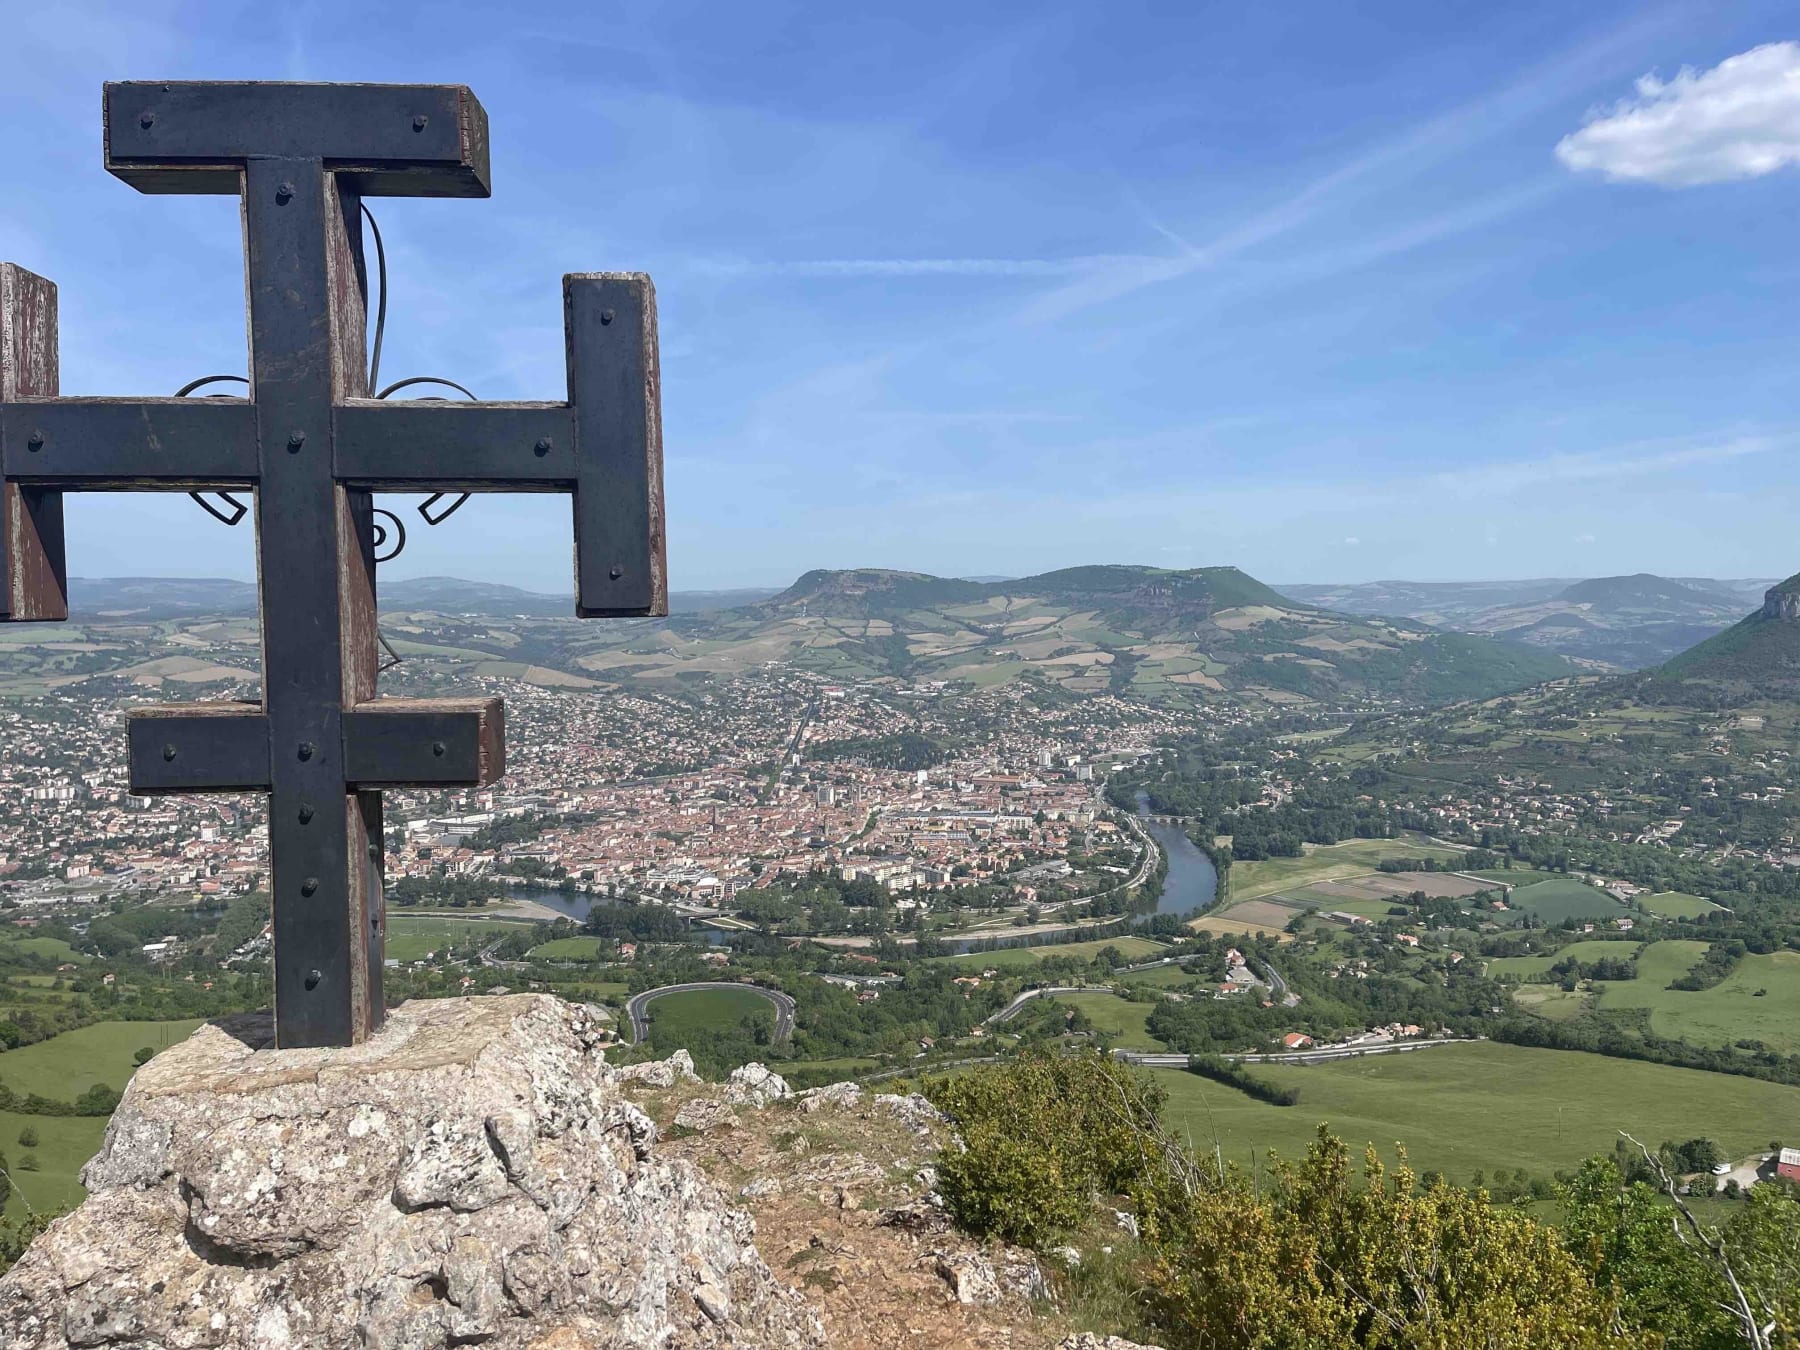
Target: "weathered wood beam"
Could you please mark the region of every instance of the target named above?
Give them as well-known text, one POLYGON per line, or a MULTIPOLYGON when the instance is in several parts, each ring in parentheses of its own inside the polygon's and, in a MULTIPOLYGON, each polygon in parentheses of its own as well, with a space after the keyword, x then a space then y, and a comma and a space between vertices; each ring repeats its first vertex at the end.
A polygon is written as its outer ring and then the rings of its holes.
MULTIPOLYGON (((504 708, 500 698, 482 699, 387 699, 364 701, 344 711, 342 722, 346 790, 364 793, 383 788, 434 788, 487 786, 504 775, 504 708)), ((240 702, 201 702, 133 708, 128 718, 128 782, 133 794, 269 791, 271 784, 270 720, 259 705, 240 702)))
POLYGON ((378 491, 553 491, 573 489, 577 478, 573 413, 567 404, 548 402, 470 403, 410 400, 401 402, 366 399, 350 401, 334 409, 335 476, 347 485, 378 491))
POLYGON ((380 699, 359 704, 344 713, 344 753, 347 776, 360 788, 486 786, 504 774, 504 712, 500 698, 460 700, 440 699, 380 699))
POLYGON ((575 411, 578 479, 574 509, 578 617, 667 615, 667 595, 657 322, 654 289, 648 276, 640 273, 593 273, 565 275, 564 294, 570 404, 575 411))
MULTIPOLYGON (((9 479, 0 466, 0 621, 50 621, 67 619, 67 590, 61 491, 47 487, 25 487, 9 479)), ((57 291, 53 283, 11 263, 0 263, 0 413, 18 398, 53 397, 58 389, 57 291)), ((7 436, 0 416, 0 461, 7 436)))
POLYGON ((133 708, 127 719, 129 791, 140 796, 173 793, 267 791, 270 783, 270 746, 268 720, 259 705, 239 702, 202 702, 133 708))
POLYGON ((259 478, 254 405, 238 398, 60 398, 6 402, 0 406, 0 477, 27 484, 39 479, 80 491, 248 486, 259 478))
POLYGON ((485 110, 467 87, 456 85, 315 84, 274 82, 142 81, 106 84, 104 88, 106 169, 143 193, 238 194, 244 165, 251 159, 323 159, 327 172, 355 177, 354 190, 364 196, 487 197, 490 193, 488 126, 485 110))

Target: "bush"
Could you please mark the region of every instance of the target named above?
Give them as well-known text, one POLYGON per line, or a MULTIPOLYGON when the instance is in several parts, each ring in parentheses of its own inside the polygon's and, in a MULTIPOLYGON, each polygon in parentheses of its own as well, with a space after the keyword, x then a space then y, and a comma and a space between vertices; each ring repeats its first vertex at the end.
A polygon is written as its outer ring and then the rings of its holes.
POLYGON ((943 1150, 938 1159, 939 1185, 953 1219, 968 1232, 1036 1247, 1049 1245, 1084 1224, 1099 1192, 1131 1195, 1145 1186, 1150 1158, 1144 1142, 1155 1133, 1164 1093, 1128 1067, 1093 1053, 1060 1058, 1036 1051, 984 1072, 926 1082, 925 1095, 957 1122, 965 1148, 943 1150))
POLYGON ((28 1124, 22 1128, 17 1137, 17 1143, 26 1148, 35 1148, 39 1143, 39 1136, 35 1126, 28 1124))
POLYGON ((34 1172, 39 1170, 39 1164, 34 1153, 27 1152, 20 1157, 17 1165, 20 1170, 34 1172))

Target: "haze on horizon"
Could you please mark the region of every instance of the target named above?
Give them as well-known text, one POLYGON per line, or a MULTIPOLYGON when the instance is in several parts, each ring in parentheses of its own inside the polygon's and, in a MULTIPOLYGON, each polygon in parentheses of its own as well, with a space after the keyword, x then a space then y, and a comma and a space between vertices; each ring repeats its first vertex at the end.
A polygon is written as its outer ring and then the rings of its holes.
MULTIPOLYGON (((880 566, 958 576, 1026 574, 1120 558, 1168 568, 1231 564, 1272 583, 1608 576, 1785 577, 1800 567, 1787 544, 1798 493, 1792 304, 1800 280, 1787 225, 1800 201, 1800 40, 1790 6, 1759 0, 1705 6, 1529 2, 1469 11, 1406 0, 1374 16, 1311 0, 1292 6, 915 5, 902 24, 871 12, 686 4, 611 10, 522 2, 499 29, 486 8, 454 3, 424 24, 331 0, 299 10, 246 10, 201 0, 174 22, 110 0, 9 14, 15 77, 0 92, 0 253, 61 287, 64 393, 155 393, 245 364, 237 211, 223 199, 137 196, 100 167, 99 85, 116 77, 455 80, 472 86, 493 120, 495 197, 489 202, 378 201, 393 285, 384 373, 447 375, 488 398, 561 396, 560 273, 603 268, 649 270, 661 297, 671 570, 675 590, 784 586, 814 567, 880 566)), ((182 497, 70 497, 68 563, 76 576, 254 576, 251 530, 218 527, 182 497)), ((432 531, 400 500, 410 544, 384 577, 451 575, 557 593, 569 585, 568 503, 554 498, 488 497, 432 531)))

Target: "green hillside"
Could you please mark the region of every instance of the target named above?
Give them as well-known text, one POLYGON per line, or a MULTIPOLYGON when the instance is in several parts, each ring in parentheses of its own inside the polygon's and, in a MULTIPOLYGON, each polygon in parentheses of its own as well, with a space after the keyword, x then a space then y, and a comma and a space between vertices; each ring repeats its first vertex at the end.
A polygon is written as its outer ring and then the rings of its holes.
POLYGON ((878 569, 809 572, 778 596, 728 612, 676 617, 654 630, 583 630, 569 645, 575 665, 598 678, 691 678, 775 662, 792 664, 847 681, 879 679, 933 680, 989 687, 1029 679, 1076 695, 1118 693, 1155 702, 1186 703, 1233 699, 1276 705, 1437 704, 1512 690, 1575 673, 1562 658, 1529 648, 1394 620, 1344 615, 1293 602, 1237 568, 1166 569, 1111 565, 1070 568, 1020 579, 981 582, 878 569))
POLYGON ((1727 697, 1790 696, 1800 691, 1800 620, 1795 619, 1795 597, 1800 596, 1800 574, 1772 587, 1764 606, 1728 629, 1669 660, 1658 673, 1658 683, 1705 686, 1727 697))

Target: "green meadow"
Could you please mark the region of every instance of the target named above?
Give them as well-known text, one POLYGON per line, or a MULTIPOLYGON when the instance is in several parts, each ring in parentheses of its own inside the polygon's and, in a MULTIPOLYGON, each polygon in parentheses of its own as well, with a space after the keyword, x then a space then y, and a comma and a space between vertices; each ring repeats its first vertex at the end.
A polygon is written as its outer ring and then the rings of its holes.
POLYGON ((1145 1025, 1154 1005, 1127 1001, 1114 995, 1101 993, 1058 995, 1053 1002, 1075 1008, 1086 1016, 1095 1032, 1110 1034, 1117 1037, 1116 1043, 1120 1048, 1157 1051, 1167 1050, 1168 1046, 1148 1033, 1145 1025))
POLYGON ((747 1016, 766 1024, 772 1032, 775 1022, 775 1008, 769 1000, 743 989, 721 988, 668 994, 650 1001, 646 1009, 650 1024, 649 1039, 654 1044, 672 1049, 682 1046, 694 1032, 738 1025, 747 1016))
POLYGON ((1648 1008, 1653 1032, 1707 1046, 1729 1046, 1742 1039, 1755 1039, 1784 1054, 1800 1053, 1800 953, 1789 951, 1748 955, 1719 985, 1698 992, 1667 989, 1668 982, 1692 968, 1708 944, 1685 940, 1654 943, 1639 961, 1639 979, 1600 985, 1599 1007, 1603 1010, 1648 1008))
POLYGON ((1486 962, 1486 973, 1495 977, 1509 976, 1524 979, 1547 976, 1552 967, 1571 957, 1582 963, 1592 963, 1604 958, 1618 958, 1631 959, 1641 945, 1641 941, 1627 939, 1622 941, 1605 941, 1593 940, 1574 942, 1549 955, 1493 958, 1486 962))
POLYGON ((1521 1168, 1545 1178, 1593 1153, 1610 1153, 1621 1129, 1652 1145, 1699 1136, 1715 1138, 1732 1158, 1767 1147, 1771 1140, 1794 1139, 1800 1114, 1800 1089, 1746 1078, 1578 1053, 1480 1042, 1308 1066, 1258 1065, 1252 1073, 1301 1092, 1297 1106, 1276 1108, 1183 1070, 1150 1070, 1169 1093, 1168 1119, 1176 1134, 1205 1152, 1217 1142, 1227 1158, 1242 1162, 1273 1149, 1290 1158, 1301 1155, 1321 1121, 1359 1150, 1370 1142, 1391 1159, 1395 1142, 1403 1143, 1415 1168, 1440 1170, 1456 1181, 1466 1181, 1474 1171, 1521 1168))
POLYGON ((390 913, 385 948, 386 958, 405 962, 425 959, 429 955, 475 939, 490 939, 533 927, 531 923, 487 918, 465 919, 430 915, 390 913))
POLYGON ((1031 966, 1053 956, 1071 956, 1083 961, 1090 960, 1103 949, 1111 946, 1129 961, 1155 960, 1164 950, 1164 944, 1142 937, 1125 935, 1106 939, 1027 947, 1017 946, 934 959, 943 963, 978 970, 982 968, 1013 969, 1031 966))
POLYGON ((1332 845, 1304 845, 1304 855, 1298 858, 1282 858, 1234 863, 1230 871, 1229 900, 1234 903, 1322 881, 1338 880, 1374 872, 1379 861, 1390 859, 1427 859, 1450 860, 1460 855, 1458 850, 1405 839, 1355 839, 1332 845))

